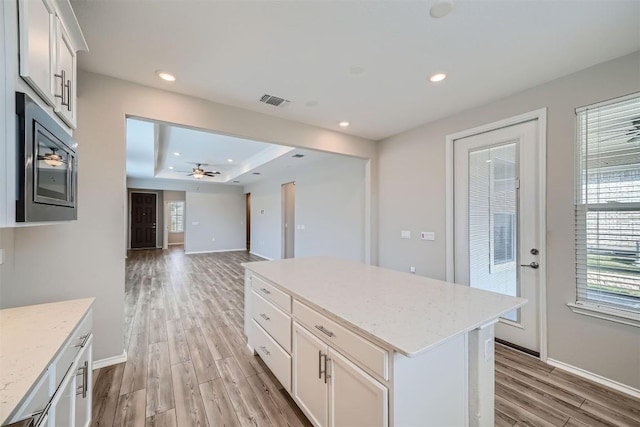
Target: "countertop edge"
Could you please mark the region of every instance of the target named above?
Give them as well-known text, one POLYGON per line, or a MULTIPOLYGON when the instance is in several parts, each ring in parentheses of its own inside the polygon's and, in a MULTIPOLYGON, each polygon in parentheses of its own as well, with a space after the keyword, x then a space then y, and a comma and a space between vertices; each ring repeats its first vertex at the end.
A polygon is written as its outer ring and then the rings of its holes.
MULTIPOLYGON (((252 269, 250 264, 255 262, 241 263, 241 266, 264 279, 277 288, 309 306, 324 315, 344 325, 349 329, 367 338, 381 346, 396 352, 410 358, 415 358, 432 349, 458 336, 469 332, 495 320, 514 309, 519 308, 529 302, 525 299, 516 307, 503 311, 494 318, 488 319, 461 330, 456 333, 433 342, 427 346, 417 349, 410 350, 401 348, 365 330, 346 319, 336 314, 298 294, 290 289, 283 286, 266 277, 252 269)), ((268 261, 257 261, 258 263, 263 262, 270 262, 268 261)))
POLYGON ((70 300, 66 300, 47 303, 37 304, 27 306, 13 307, 0 310, 3 312, 22 309, 29 307, 35 307, 49 305, 72 302, 76 302, 79 303, 85 301, 87 302, 87 306, 79 317, 78 320, 67 336, 56 350, 40 372, 24 393, 21 399, 17 401, 13 407, 9 410, 3 407, 3 412, 6 410, 6 416, 0 413, 0 425, 4 425, 9 422, 19 409, 26 396, 33 392, 34 388, 41 379, 53 361, 60 353, 60 351, 69 338, 78 327, 83 319, 92 308, 96 299, 95 297, 90 297, 86 298, 81 298, 70 300))

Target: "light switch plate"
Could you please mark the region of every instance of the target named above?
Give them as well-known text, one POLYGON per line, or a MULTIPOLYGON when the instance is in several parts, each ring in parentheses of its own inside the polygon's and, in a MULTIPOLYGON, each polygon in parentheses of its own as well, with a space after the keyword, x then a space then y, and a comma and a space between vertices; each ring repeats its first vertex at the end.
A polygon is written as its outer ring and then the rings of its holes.
POLYGON ((424 231, 422 232, 421 233, 421 239, 423 240, 427 240, 434 241, 435 239, 435 232, 428 232, 424 231))
POLYGON ((410 239, 411 237, 411 232, 408 230, 402 230, 401 233, 401 238, 406 239, 410 239))
POLYGON ((0 249, 0 265, 4 264, 5 260, 4 262, 4 249, 0 249))

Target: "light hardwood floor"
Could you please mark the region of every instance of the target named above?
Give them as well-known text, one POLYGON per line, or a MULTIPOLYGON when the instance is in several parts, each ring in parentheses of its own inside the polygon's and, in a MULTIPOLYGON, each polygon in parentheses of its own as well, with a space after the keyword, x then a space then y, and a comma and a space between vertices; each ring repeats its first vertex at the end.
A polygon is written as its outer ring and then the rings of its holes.
MULTIPOLYGON (((184 255, 180 246, 167 251, 155 250, 130 251, 126 269, 125 338, 128 354, 128 362, 94 371, 93 402, 93 426, 146 426, 169 427, 223 426, 304 426, 311 425, 258 357, 249 353, 243 339, 243 270, 239 263, 260 259, 244 252, 184 255)), ((640 401, 576 377, 501 345, 496 345, 496 426, 640 426, 640 401)))

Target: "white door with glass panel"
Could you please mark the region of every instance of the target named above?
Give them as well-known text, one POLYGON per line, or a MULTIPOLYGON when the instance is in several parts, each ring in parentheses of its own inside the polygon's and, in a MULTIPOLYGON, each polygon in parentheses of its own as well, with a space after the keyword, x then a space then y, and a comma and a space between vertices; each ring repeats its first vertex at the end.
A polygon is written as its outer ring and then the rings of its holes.
POLYGON ((539 180, 537 120, 454 140, 454 245, 455 283, 464 284, 472 287, 528 299, 527 305, 503 316, 495 330, 497 338, 536 352, 540 352, 539 333, 539 237, 539 180))

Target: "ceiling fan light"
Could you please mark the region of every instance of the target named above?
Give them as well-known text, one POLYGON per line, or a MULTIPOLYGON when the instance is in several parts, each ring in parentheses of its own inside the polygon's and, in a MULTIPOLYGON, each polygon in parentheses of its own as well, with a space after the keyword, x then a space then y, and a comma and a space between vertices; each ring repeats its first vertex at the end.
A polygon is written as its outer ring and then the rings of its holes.
POLYGON ((205 175, 201 173, 195 173, 193 174, 194 178, 199 179, 200 179, 205 175))
POLYGON ((56 154, 52 154, 47 156, 44 160, 44 162, 48 165, 55 167, 62 165, 62 161, 60 156, 56 154))

